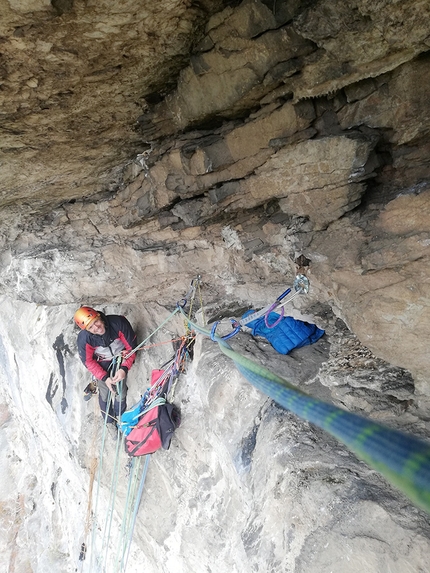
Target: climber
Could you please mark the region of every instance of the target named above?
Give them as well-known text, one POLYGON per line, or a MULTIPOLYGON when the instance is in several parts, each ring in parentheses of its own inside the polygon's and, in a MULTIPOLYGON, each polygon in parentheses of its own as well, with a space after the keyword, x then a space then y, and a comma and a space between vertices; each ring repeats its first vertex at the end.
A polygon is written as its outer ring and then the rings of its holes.
POLYGON ((74 313, 74 321, 81 330, 78 335, 77 341, 79 356, 84 365, 92 374, 94 379, 96 379, 99 392, 99 403, 103 418, 105 418, 112 436, 117 435, 117 421, 119 417, 126 409, 126 400, 127 392, 126 377, 135 359, 134 352, 130 357, 121 359, 122 354, 124 356, 136 347, 136 335, 128 320, 124 316, 116 315, 106 315, 88 306, 82 306, 74 313), (118 368, 113 358, 119 356, 120 364, 118 368), (108 400, 110 403, 109 411, 106 417, 107 406, 108 400), (109 392, 112 392, 112 400, 109 400, 109 392))

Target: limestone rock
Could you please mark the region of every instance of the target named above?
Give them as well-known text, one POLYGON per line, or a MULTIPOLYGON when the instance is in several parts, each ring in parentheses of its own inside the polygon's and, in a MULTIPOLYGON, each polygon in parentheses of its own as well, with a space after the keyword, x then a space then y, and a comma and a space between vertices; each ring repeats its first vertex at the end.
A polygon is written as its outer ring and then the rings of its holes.
POLYGON ((430 198, 428 191, 422 195, 400 197, 389 203, 377 219, 372 222, 374 236, 381 232, 378 239, 368 240, 370 229, 364 232, 356 226, 350 226, 344 222, 332 227, 329 236, 319 236, 307 251, 310 258, 317 252, 321 258, 313 267, 313 273, 330 280, 329 295, 335 300, 341 297, 348 301, 344 308, 348 323, 370 349, 382 346, 382 339, 391 341, 380 354, 394 364, 399 364, 398 355, 408 352, 410 368, 427 389, 426 363, 424 347, 429 324, 428 289, 426 276, 429 263, 428 256, 428 213, 430 198), (408 336, 399 338, 395 333, 401 331, 404 324, 408 324, 408 336), (377 316, 384 316, 384 321, 378 321, 377 316), (361 307, 358 313, 356 304, 361 307))
POLYGON ((427 102, 427 95, 426 86, 430 80, 430 72, 429 59, 426 55, 407 66, 402 66, 385 79, 378 91, 372 90, 372 93, 361 98, 352 106, 346 106, 339 112, 340 124, 344 129, 363 124, 373 127, 392 130, 394 142, 399 145, 403 145, 419 139, 428 134, 430 129, 430 114, 427 102))
MULTIPOLYGON (((428 439, 429 435, 429 220, 428 3, 416 0, 402 2, 267 0, 235 2, 174 0, 100 3, 65 0, 1 1, 0 103, 2 112, 0 155, 0 408, 1 480, 0 569, 19 573, 75 570, 84 533, 94 443, 99 441, 98 404, 81 400, 87 372, 77 359, 72 313, 81 303, 128 316, 143 341, 176 307, 197 274, 202 276, 200 319, 222 320, 218 328, 226 333, 246 309, 265 307, 291 286, 297 272, 308 275, 311 290, 288 305, 287 314, 320 325, 327 333, 318 343, 282 357, 264 340, 242 333, 230 341, 241 351, 316 397, 428 439)), ((194 362, 180 379, 175 396, 183 421, 169 451, 153 455, 129 562, 128 572, 199 573, 205 571, 338 572, 427 570, 430 533, 429 518, 332 438, 278 407, 243 380, 211 341, 197 340, 194 362)), ((183 333, 184 321, 176 316, 156 333, 154 347, 141 352, 130 376, 130 403, 145 393, 151 372, 172 357, 172 339, 183 333)), ((102 508, 107 508, 114 456, 110 451, 100 479, 102 508)), ((118 516, 127 490, 125 471, 118 483, 118 516)), ((115 512, 113 530, 121 528, 115 512)))
POLYGON ((298 16, 295 23, 296 30, 305 37, 315 42, 320 49, 314 61, 310 60, 294 88, 295 98, 320 96, 340 89, 352 83, 390 71, 419 54, 427 51, 428 33, 429 6, 413 0, 394 5, 384 0, 375 3, 367 0, 355 0, 347 5, 340 0, 324 0, 309 8, 298 16), (342 62, 337 56, 342 53, 342 62))
POLYGON ((332 137, 323 139, 306 141, 293 147, 287 147, 279 151, 256 172, 255 176, 249 178, 241 187, 242 194, 230 203, 229 208, 246 205, 250 207, 260 204, 274 197, 281 199, 280 204, 281 210, 290 215, 309 218, 315 230, 326 228, 331 223, 359 204, 366 187, 360 182, 372 175, 366 172, 366 165, 374 142, 361 138, 332 137))
MULTIPOLYGON (((275 573, 321 571, 321 563, 327 570, 354 573, 363 561, 372 573, 378 573, 386 564, 399 573, 407 566, 425 569, 430 540, 430 520, 376 474, 327 434, 277 407, 242 378, 213 342, 199 338, 194 353, 195 357, 177 383, 174 401, 181 411, 182 424, 173 437, 170 451, 159 451, 151 457, 128 565, 131 573, 161 571, 202 571, 213 566, 215 553, 218 571, 234 570, 241 573, 268 567, 275 573), (349 542, 340 554, 339 544, 346 534, 349 542)), ((3 524, 11 526, 2 541, 1 566, 22 573, 30 568, 37 573, 53 568, 62 573, 76 567, 82 541, 88 542, 86 568, 91 561, 92 535, 86 529, 90 471, 100 445, 101 418, 95 400, 82 401, 82 391, 89 376, 76 357, 76 331, 71 319, 75 305, 49 307, 3 299, 0 323, 2 358, 0 370, 1 412, 3 524), (37 345, 37 362, 27 359, 37 345)), ((284 376, 304 390, 327 400, 332 393, 334 400, 400 428, 414 428, 427 435, 408 375, 375 357, 325 308, 315 309, 328 334, 312 347, 299 349, 286 356, 278 355, 266 341, 242 334, 232 341, 236 349, 284 376)), ((129 405, 140 399, 151 373, 173 354, 171 342, 140 352, 129 376, 129 405)), ((132 304, 102 306, 106 312, 127 314, 142 341, 168 313, 167 309, 132 304)), ((115 456, 113 442, 106 443, 97 508, 95 539, 100 541, 106 515, 115 456)), ((108 559, 114 560, 128 485, 125 454, 121 450, 119 475, 108 559)), ((183 333, 183 321, 172 318, 151 342, 160 343, 183 333)), ((206 308, 207 314, 229 312, 221 300, 216 307, 206 308)))
POLYGON ((220 8, 222 3, 217 0, 202 2, 199 8, 188 9, 189 2, 181 0, 167 0, 156 5, 129 2, 112 2, 108 8, 97 3, 29 1, 25 3, 0 0, 2 19, 0 26, 2 40, 0 105, 2 110, 1 144, 2 178, 0 185, 0 205, 11 205, 11 194, 18 201, 36 204, 55 204, 115 188, 127 159, 139 151, 141 142, 133 127, 146 104, 144 97, 166 80, 179 73, 200 21, 212 11, 220 8), (50 190, 43 198, 38 191, 41 184, 50 190))

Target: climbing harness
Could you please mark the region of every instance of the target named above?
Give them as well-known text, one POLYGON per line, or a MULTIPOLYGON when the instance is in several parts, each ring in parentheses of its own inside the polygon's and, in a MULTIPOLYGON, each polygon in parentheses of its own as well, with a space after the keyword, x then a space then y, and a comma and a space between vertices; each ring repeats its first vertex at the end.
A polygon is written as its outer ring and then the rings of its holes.
MULTIPOLYGON (((260 310, 248 315, 244 318, 238 320, 234 318, 229 318, 233 330, 226 335, 219 337, 224 340, 228 340, 240 332, 242 328, 247 326, 251 322, 260 318, 264 317, 264 321, 267 328, 273 328, 279 324, 284 317, 284 307, 288 304, 298 295, 303 294, 307 294, 309 290, 309 280, 304 274, 298 274, 295 279, 292 287, 286 290, 272 303, 260 310), (279 317, 271 324, 268 323, 270 313, 279 309, 281 310, 279 317), (294 287, 294 292, 288 299, 284 300, 292 291, 294 287)), ((216 340, 216 331, 221 322, 216 320, 213 324, 210 334, 210 338, 214 341, 216 340)))

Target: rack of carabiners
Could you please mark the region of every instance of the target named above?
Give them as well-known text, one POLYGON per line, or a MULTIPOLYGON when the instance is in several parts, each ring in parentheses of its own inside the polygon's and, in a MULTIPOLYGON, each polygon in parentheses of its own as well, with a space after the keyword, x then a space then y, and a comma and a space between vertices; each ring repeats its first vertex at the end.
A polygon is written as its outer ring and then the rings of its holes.
POLYGON ((264 317, 264 322, 267 328, 271 329, 278 325, 285 315, 285 306, 291 302, 296 296, 309 293, 309 279, 304 274, 298 274, 295 278, 293 285, 287 289, 274 301, 260 310, 247 315, 239 320, 232 318, 227 319, 231 322, 232 331, 223 336, 217 335, 216 331, 220 325, 222 321, 217 321, 213 323, 211 330, 211 339, 214 340, 217 336, 223 340, 227 340, 239 333, 242 329, 252 322, 264 317), (269 317, 271 313, 279 311, 279 317, 273 322, 269 324, 269 317))
POLYGON ((192 351, 195 340, 195 334, 189 333, 181 339, 180 344, 171 360, 164 364, 160 369, 160 374, 144 395, 144 407, 146 408, 154 402, 158 397, 162 396, 166 397, 170 395, 170 399, 173 400, 173 393, 180 374, 185 371, 187 359, 192 359, 192 351))

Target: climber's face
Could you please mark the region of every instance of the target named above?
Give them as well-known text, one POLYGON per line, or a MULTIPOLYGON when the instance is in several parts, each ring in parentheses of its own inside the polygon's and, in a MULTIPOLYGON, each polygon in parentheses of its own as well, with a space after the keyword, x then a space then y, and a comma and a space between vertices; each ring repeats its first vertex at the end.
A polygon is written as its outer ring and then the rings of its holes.
POLYGON ((98 318, 86 329, 91 333, 99 335, 103 335, 106 331, 105 325, 103 321, 99 318, 98 318))

